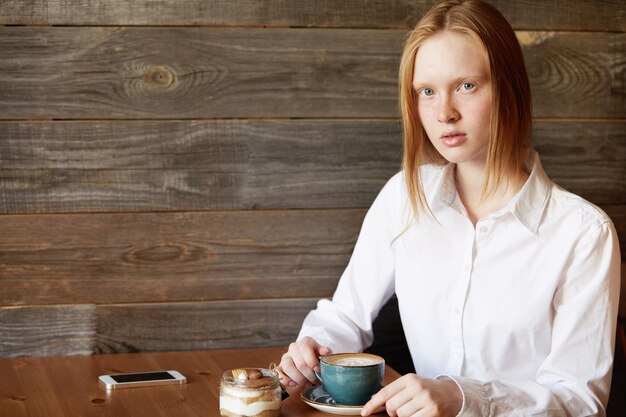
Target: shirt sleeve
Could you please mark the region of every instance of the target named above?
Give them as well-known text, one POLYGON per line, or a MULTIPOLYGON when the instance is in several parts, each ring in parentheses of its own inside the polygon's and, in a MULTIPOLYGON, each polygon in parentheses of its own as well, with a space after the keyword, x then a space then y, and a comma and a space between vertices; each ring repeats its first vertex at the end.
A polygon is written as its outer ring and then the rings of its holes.
POLYGON ((306 336, 311 337, 322 345, 329 346, 335 352, 358 352, 371 345, 373 339, 372 322, 384 304, 393 294, 395 289, 394 280, 395 264, 392 243, 394 238, 391 223, 398 210, 398 182, 403 179, 398 173, 381 191, 366 215, 350 261, 340 279, 332 300, 323 299, 318 302, 317 308, 308 314, 304 321, 298 340, 306 336))
POLYGON ((620 285, 620 255, 617 235, 611 222, 605 222, 589 232, 576 248, 562 281, 553 298, 553 315, 551 352, 537 371, 536 381, 479 381, 463 377, 444 375, 437 378, 450 378, 455 381, 463 393, 463 405, 459 416, 502 416, 506 415, 543 416, 604 416, 610 388, 620 285))

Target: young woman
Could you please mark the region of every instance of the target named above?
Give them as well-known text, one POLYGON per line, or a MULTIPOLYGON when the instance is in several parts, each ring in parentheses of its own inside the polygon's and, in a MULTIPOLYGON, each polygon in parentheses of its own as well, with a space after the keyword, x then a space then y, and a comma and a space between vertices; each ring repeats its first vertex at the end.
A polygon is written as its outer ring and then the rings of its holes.
POLYGON ((393 293, 397 294, 403 326, 416 371, 384 387, 364 406, 363 416, 384 404, 391 416, 520 415, 571 416, 604 415, 610 385, 619 290, 620 258, 616 233, 609 217, 594 205, 556 186, 548 179, 535 152, 529 146, 531 119, 530 88, 521 50, 511 27, 496 9, 481 1, 446 1, 431 8, 406 40, 400 67, 400 99, 404 132, 403 170, 388 181, 367 214, 351 259, 331 301, 322 299, 305 320, 297 341, 291 344, 279 367, 283 383, 293 386, 313 384, 319 356, 333 352, 361 350, 372 343, 372 320, 393 293))

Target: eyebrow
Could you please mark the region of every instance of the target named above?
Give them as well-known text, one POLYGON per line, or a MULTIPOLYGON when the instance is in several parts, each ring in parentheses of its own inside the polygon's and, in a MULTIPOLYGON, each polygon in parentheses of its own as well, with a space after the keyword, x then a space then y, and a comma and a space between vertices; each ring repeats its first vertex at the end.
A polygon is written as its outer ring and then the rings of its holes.
MULTIPOLYGON (((483 82, 490 81, 490 76, 483 74, 465 74, 456 78, 452 82, 453 85, 457 85, 466 80, 477 80, 483 82)), ((414 79, 412 83, 413 90, 418 90, 422 87, 433 84, 427 81, 416 80, 414 79)))

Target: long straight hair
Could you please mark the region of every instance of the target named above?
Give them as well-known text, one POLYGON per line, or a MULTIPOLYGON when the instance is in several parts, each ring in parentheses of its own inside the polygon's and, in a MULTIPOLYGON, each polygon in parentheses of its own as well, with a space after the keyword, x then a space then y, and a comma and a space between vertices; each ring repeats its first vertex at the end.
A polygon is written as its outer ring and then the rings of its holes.
POLYGON ((409 34, 405 42, 399 70, 399 101, 403 127, 404 149, 402 165, 410 201, 416 216, 423 210, 429 210, 419 174, 420 165, 428 163, 442 164, 446 162, 429 140, 419 118, 416 93, 412 87, 416 54, 420 46, 434 34, 444 31, 452 31, 470 36, 483 48, 487 55, 490 69, 492 96, 489 145, 487 150, 486 171, 482 192, 483 198, 495 192, 500 184, 511 175, 515 175, 522 169, 525 149, 530 143, 531 120, 532 116, 530 86, 521 48, 512 28, 500 12, 488 3, 478 0, 449 0, 437 4, 428 11, 409 34))

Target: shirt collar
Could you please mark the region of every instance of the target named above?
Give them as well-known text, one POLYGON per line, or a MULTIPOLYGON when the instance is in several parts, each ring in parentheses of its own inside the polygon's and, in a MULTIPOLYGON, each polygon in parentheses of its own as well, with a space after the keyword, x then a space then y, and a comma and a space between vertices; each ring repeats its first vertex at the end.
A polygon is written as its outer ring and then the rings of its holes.
POLYGON ((530 171, 529 177, 521 189, 507 205, 515 217, 527 228, 533 233, 536 234, 550 195, 552 183, 543 169, 538 155, 536 151, 529 149, 527 152, 525 164, 526 169, 530 171))
POLYGON ((455 168, 454 164, 448 163, 441 166, 441 168, 433 178, 433 193, 427 196, 427 202, 433 211, 445 207, 451 206, 455 199, 457 194, 455 183, 454 174, 455 168))
MULTIPOLYGON (((532 233, 536 234, 550 195, 551 182, 543 169, 537 152, 528 148, 524 166, 530 173, 529 178, 518 192, 504 207, 492 215, 497 218, 507 212, 511 213, 532 233)), ((437 175, 432 178, 433 182, 432 194, 426 200, 433 211, 445 207, 451 207, 456 198, 457 194, 454 177, 454 164, 449 163, 442 166, 437 175)))

